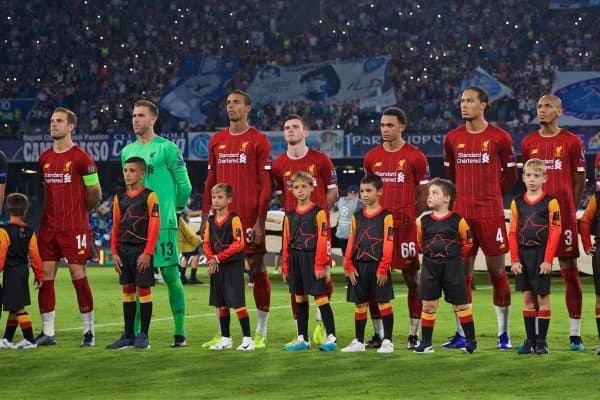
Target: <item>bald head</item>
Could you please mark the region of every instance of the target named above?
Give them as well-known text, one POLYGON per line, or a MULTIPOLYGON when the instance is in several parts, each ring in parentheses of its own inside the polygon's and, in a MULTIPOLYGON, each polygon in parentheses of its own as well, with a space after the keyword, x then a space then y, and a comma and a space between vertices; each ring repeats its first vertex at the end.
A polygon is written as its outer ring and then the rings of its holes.
POLYGON ((538 103, 551 103, 555 106, 561 109, 562 109, 562 103, 561 99, 557 96, 552 94, 542 96, 539 100, 538 103))
POLYGON ((562 115, 562 102, 560 98, 552 94, 548 94, 541 97, 537 104, 537 115, 540 125, 548 127, 553 126, 557 126, 557 122, 558 118, 562 115))

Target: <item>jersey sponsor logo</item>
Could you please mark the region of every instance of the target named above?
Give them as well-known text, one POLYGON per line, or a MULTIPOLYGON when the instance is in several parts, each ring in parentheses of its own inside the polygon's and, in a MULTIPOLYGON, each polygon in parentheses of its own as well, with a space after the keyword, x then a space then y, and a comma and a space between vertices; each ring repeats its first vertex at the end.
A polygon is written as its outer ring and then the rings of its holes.
POLYGON ((244 153, 217 153, 217 163, 220 164, 246 164, 247 162, 247 155, 244 153))
POLYGON ((486 152, 457 152, 456 164, 490 164, 490 155, 486 152))
POLYGON ((60 184, 71 183, 72 181, 72 175, 69 173, 62 172, 58 173, 48 172, 44 172, 43 176, 45 184, 60 184))

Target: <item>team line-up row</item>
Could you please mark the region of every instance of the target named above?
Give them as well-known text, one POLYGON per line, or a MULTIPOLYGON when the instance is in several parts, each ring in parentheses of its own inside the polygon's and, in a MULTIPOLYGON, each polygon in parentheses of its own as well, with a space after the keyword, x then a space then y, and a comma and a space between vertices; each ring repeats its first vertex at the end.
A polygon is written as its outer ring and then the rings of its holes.
MULTIPOLYGON (((430 181, 427 159, 420 150, 401 139, 409 120, 402 110, 391 106, 382 113, 380 126, 383 142, 364 156, 365 177, 359 189, 363 210, 351 216, 344 266, 350 282, 347 300, 355 302, 356 338, 344 351, 365 350, 364 327, 369 307, 382 353, 393 351, 390 268, 400 269, 407 285, 410 326, 408 345, 421 353, 429 353, 438 300, 443 289, 446 300, 454 305, 457 317, 457 334, 444 346, 472 353, 476 347, 470 302, 474 257, 480 247, 484 252, 490 277, 498 326, 498 349, 511 349, 508 322, 511 294, 505 269, 505 255, 510 249, 512 270, 517 274, 517 288, 525 293, 524 319, 528 337, 519 352, 547 354, 546 331, 550 318, 548 264, 557 255, 565 285, 570 324, 569 347, 576 352, 585 349, 581 339, 581 287, 577 270, 578 234, 575 207, 582 195, 585 178, 585 162, 581 140, 557 125, 562 109, 560 99, 550 94, 538 99, 539 130, 528 135, 522 143, 523 161, 532 161, 523 176, 528 192, 513 201, 510 235, 506 232, 501 195, 509 191, 518 178, 510 134, 484 120, 489 97, 480 87, 465 88, 461 97, 461 113, 465 124, 447 133, 444 144, 445 180, 430 181), (416 217, 428 206, 434 211, 417 223, 416 217), (417 255, 423 251, 422 269, 417 255)), ((307 127, 301 115, 286 117, 283 133, 289 149, 271 164, 269 140, 247 123, 252 102, 246 93, 236 90, 228 95, 226 105, 230 126, 211 137, 201 227, 211 280, 210 304, 216 306, 221 330, 208 347, 217 350, 232 347, 229 331, 229 308, 235 309, 245 335, 240 350, 265 347, 271 290, 264 263, 265 218, 273 183, 286 212, 283 242, 283 271, 290 288, 292 304, 299 337, 284 348, 291 351, 307 348, 308 295, 315 296, 324 332, 320 349, 327 351, 337 348, 330 298, 328 208, 338 197, 335 169, 327 155, 306 147, 307 127), (254 297, 258 316, 255 336, 251 338, 246 308, 240 301, 243 293, 243 258, 254 274, 254 297), (236 162, 218 163, 225 155, 236 162)), ((153 103, 141 100, 134 104, 131 123, 138 139, 122 149, 123 174, 129 189, 114 198, 114 225, 111 244, 123 291, 124 334, 108 347, 149 347, 148 330, 152 307, 150 262, 160 269, 168 289, 175 325, 173 346, 185 346, 185 298, 178 272, 177 212, 182 210, 192 190, 186 167, 177 147, 153 131, 159 112, 153 103)), ((38 302, 42 316, 42 332, 35 339, 28 333, 21 347, 54 344, 54 280, 57 260, 67 258, 85 328, 82 346, 94 346, 92 295, 84 269, 89 250, 88 211, 96 206, 101 196, 96 164, 70 138, 77 121, 74 112, 60 107, 52 114, 50 125, 53 147, 40 156, 39 167, 45 186, 44 210, 38 234, 19 247, 24 254, 37 240, 40 258, 38 302)), ((11 296, 24 301, 8 302, 5 292, 4 308, 10 312, 4 343, 11 344, 17 324, 31 328, 31 320, 23 307, 29 303, 29 294, 11 296)), ((584 248, 590 254, 596 251, 588 235, 596 233, 590 218, 596 213, 594 196, 582 224, 584 248)), ((10 196, 6 206, 11 214, 10 196)))

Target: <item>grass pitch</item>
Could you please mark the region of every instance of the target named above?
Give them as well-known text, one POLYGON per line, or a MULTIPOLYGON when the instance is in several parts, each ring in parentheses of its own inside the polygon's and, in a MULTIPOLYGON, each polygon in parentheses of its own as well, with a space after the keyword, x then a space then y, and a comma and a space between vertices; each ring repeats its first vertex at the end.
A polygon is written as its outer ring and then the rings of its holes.
MULTIPOLYGON (((394 341, 397 349, 394 354, 360 353, 321 353, 315 349, 297 354, 280 351, 281 346, 296 336, 289 306, 289 295, 279 275, 271 275, 272 297, 268 348, 250 352, 227 351, 215 352, 201 348, 200 344, 213 336, 217 327, 214 310, 208 306, 208 286, 186 286, 188 348, 170 348, 173 325, 169 312, 166 287, 158 284, 154 289, 154 314, 150 332, 151 349, 146 351, 124 350, 114 352, 103 348, 122 332, 121 296, 115 273, 108 266, 88 269, 94 295, 96 323, 96 348, 79 348, 82 332, 74 292, 66 269, 61 268, 56 284, 57 296, 57 345, 24 351, 8 350, 0 351, 1 399, 294 399, 298 398, 321 399, 396 399, 505 399, 528 398, 532 399, 597 398, 595 383, 600 360, 593 352, 596 342, 593 284, 590 277, 584 277, 584 307, 583 338, 588 350, 579 354, 568 350, 568 319, 564 303, 564 288, 560 277, 553 277, 552 300, 553 315, 549 335, 550 356, 517 356, 516 351, 502 352, 496 350, 496 320, 491 301, 491 290, 485 274, 476 275, 477 289, 474 293, 474 312, 478 344, 478 351, 472 356, 440 349, 439 345, 455 330, 450 306, 441 304, 434 334, 435 353, 428 355, 413 354, 405 348, 408 325, 405 288, 400 274, 394 274, 396 298, 393 302, 395 314, 394 341)), ((344 277, 337 267, 334 271, 335 290, 332 300, 340 349, 351 341, 354 332, 353 305, 345 302, 344 277)), ((511 335, 515 345, 524 338, 520 293, 513 292, 511 335)), ((36 332, 42 329, 33 289, 30 308, 36 332)), ((239 325, 233 313, 231 327, 235 347, 242 341, 239 325)), ((246 295, 248 309, 254 310, 252 290, 248 289, 246 295)), ((7 314, 3 312, 0 324, 3 330, 7 314)), ((255 329, 255 313, 251 311, 251 326, 255 329)), ((18 329, 14 342, 21 340, 21 333, 18 329)), ((366 330, 369 337, 372 331, 369 323, 366 330)))

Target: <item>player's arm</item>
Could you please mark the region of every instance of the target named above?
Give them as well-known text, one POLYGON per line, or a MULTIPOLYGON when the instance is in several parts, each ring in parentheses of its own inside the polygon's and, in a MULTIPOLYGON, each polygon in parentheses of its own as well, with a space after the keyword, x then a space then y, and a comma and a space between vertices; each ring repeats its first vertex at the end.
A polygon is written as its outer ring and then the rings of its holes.
POLYGON ((9 245, 10 245, 10 239, 5 229, 0 228, 0 272, 3 270, 5 263, 9 245))
POLYGON ((287 279, 289 267, 289 251, 290 235, 289 220, 287 215, 285 215, 283 220, 282 243, 282 259, 281 270, 285 282, 287 279))
POLYGON ((147 242, 144 250, 144 254, 153 255, 155 251, 156 245, 158 239, 160 228, 160 224, 159 207, 158 198, 155 192, 151 192, 147 199, 147 205, 149 221, 148 223, 147 238, 147 242))
MULTIPOLYGON (((212 187, 216 184, 216 166, 217 166, 213 149, 212 137, 209 146, 209 158, 208 163, 207 176, 204 183, 203 200, 202 208, 201 223, 199 231, 201 232, 201 236, 203 236, 207 226, 208 226, 207 222, 209 213, 211 208, 212 200, 211 191, 212 187)), ((207 239, 203 237, 204 241, 207 239)))
POLYGON ((561 232, 561 221, 560 208, 557 199, 553 199, 549 202, 548 207, 549 218, 548 225, 548 239, 546 244, 546 248, 544 256, 544 262, 551 264, 557 250, 561 232))
POLYGON ((346 275, 354 274, 357 271, 352 258, 353 251, 355 242, 356 226, 356 219, 354 215, 352 215, 351 220, 351 224, 349 236, 344 257, 344 267, 346 275))
POLYGON ((518 246, 518 223, 519 217, 517 208, 515 200, 513 199, 510 206, 511 212, 511 216, 510 220, 508 236, 509 242, 509 249, 512 263, 520 263, 519 251, 518 246))
POLYGON ((0 214, 2 211, 4 202, 5 192, 7 180, 7 161, 5 156, 3 152, 0 151, 0 214))
POLYGON ((330 264, 330 232, 327 214, 325 210, 321 210, 316 214, 317 234, 317 238, 314 269, 316 273, 325 273, 327 268, 330 264))
POLYGON ((42 260, 40 255, 36 237, 35 232, 30 240, 29 244, 28 249, 29 258, 31 263, 31 266, 34 272, 34 279, 39 288, 41 282, 43 281, 44 275, 42 265, 42 260))
POLYGON ((219 253, 215 255, 218 263, 223 262, 227 260, 235 254, 242 252, 244 249, 244 243, 243 230, 240 218, 236 215, 232 220, 232 234, 233 240, 224 250, 219 253))
POLYGON ((79 158, 77 163, 78 167, 78 172, 81 177, 86 189, 86 207, 88 211, 92 211, 100 202, 102 198, 102 195, 97 166, 91 157, 86 153, 82 153, 82 157, 79 158))
POLYGON ((418 183, 417 189, 416 214, 418 216, 427 208, 426 203, 428 192, 428 184, 430 180, 430 173, 427 159, 423 153, 419 151, 416 156, 413 164, 414 181, 418 183))
POLYGON ((115 255, 118 254, 118 248, 119 236, 121 217, 121 212, 117 195, 115 195, 113 200, 112 219, 112 226, 110 238, 111 254, 115 255))
POLYGON ((583 144, 577 137, 573 145, 570 150, 571 165, 574 166, 572 179, 573 185, 573 193, 575 208, 577 209, 582 199, 585 188, 586 172, 586 168, 583 144))
POLYGON ((257 145, 258 167, 258 175, 259 195, 257 219, 253 228, 254 234, 253 245, 259 245, 263 243, 265 239, 265 229, 266 217, 269 203, 271 199, 271 178, 270 174, 271 166, 270 160, 271 146, 266 136, 262 136, 264 140, 257 145))
POLYGON ((454 152, 451 144, 447 136, 444 139, 444 153, 443 160, 444 172, 446 179, 451 180, 449 181, 455 182, 455 161, 454 152))
POLYGON ((583 247, 586 254, 591 254, 595 249, 591 239, 591 233, 594 220, 596 217, 598 209, 595 193, 590 199, 588 203, 585 211, 580 221, 580 233, 583 247))
POLYGON ((394 236, 393 227, 393 216, 390 214, 385 217, 384 222, 383 230, 384 234, 383 241, 383 250, 382 257, 378 265, 377 271, 377 275, 382 276, 386 276, 391 267, 393 248, 393 234, 394 236))
POLYGON ((178 146, 171 142, 169 142, 169 150, 167 154, 167 167, 175 183, 176 192, 175 197, 176 211, 180 212, 184 210, 191 193, 192 188, 185 162, 178 146))
POLYGON ((460 219, 458 228, 461 245, 461 257, 467 257, 471 250, 473 245, 473 241, 471 232, 467 222, 464 218, 460 219))
POLYGON ((339 197, 338 184, 337 175, 334 164, 329 157, 323 156, 324 161, 321 166, 320 171, 321 178, 325 185, 327 191, 326 196, 328 206, 331 208, 338 199, 339 197))
POLYGON ((506 134, 500 144, 500 148, 499 153, 502 167, 500 184, 501 188, 501 193, 504 194, 509 193, 514 185, 517 181, 518 177, 517 164, 514 156, 512 140, 508 134, 506 134))
POLYGON ((417 243, 416 242, 417 250, 418 252, 422 253, 423 245, 423 234, 422 229, 421 218, 417 218, 416 223, 417 243))

